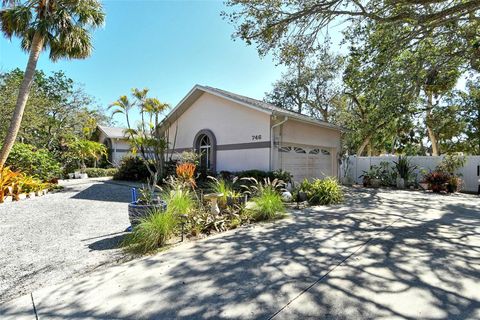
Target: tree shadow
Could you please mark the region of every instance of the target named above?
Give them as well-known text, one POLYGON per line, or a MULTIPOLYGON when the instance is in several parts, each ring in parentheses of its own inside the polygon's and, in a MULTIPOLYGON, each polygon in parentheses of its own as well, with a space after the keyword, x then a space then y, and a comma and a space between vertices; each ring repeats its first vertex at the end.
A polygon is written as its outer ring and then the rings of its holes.
POLYGON ((480 208, 473 197, 445 197, 420 193, 377 190, 350 189, 345 204, 328 207, 316 207, 294 212, 293 217, 271 223, 251 226, 195 242, 175 247, 169 251, 100 272, 71 284, 67 284, 39 294, 35 298, 40 317, 70 319, 90 317, 95 319, 112 318, 120 319, 139 318, 170 319, 277 318, 292 319, 296 318, 355 319, 387 318, 414 319, 422 318, 447 319, 467 319, 477 317, 480 312, 478 283, 480 266, 480 208), (106 298, 98 300, 98 293, 106 298))
POLYGON ((129 203, 131 199, 131 187, 124 185, 105 182, 93 184, 85 189, 82 190, 70 198, 75 199, 90 200, 97 201, 114 202, 118 202, 129 203))

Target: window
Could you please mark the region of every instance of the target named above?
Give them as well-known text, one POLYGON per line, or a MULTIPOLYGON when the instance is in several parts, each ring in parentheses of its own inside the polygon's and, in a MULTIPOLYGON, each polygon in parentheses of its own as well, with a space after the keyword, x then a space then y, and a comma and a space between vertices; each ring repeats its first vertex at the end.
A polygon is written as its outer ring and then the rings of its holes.
POLYGON ((298 147, 294 147, 294 151, 297 153, 301 153, 304 154, 307 152, 302 148, 298 147))
POLYGON ((321 152, 323 155, 330 155, 330 152, 328 150, 322 149, 321 152))
POLYGON ((315 155, 320 153, 320 150, 318 149, 313 149, 308 153, 311 154, 315 155))
POLYGON ((289 146, 285 146, 283 147, 279 147, 279 152, 287 152, 287 153, 291 151, 292 149, 293 148, 289 146))
POLYGON ((206 135, 202 135, 200 138, 199 146, 200 158, 200 167, 205 169, 209 169, 211 164, 211 152, 212 146, 210 140, 210 138, 206 135))

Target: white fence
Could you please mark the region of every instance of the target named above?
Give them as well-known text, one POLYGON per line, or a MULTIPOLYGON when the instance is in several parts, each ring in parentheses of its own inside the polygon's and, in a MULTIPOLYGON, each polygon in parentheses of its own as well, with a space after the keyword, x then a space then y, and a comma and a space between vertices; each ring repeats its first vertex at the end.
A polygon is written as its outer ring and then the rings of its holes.
MULTIPOLYGON (((372 165, 377 165, 385 161, 394 165, 393 162, 398 160, 397 156, 360 157, 355 156, 351 156, 341 164, 340 173, 340 178, 349 177, 357 183, 361 183, 363 178, 360 178, 364 171, 369 170, 372 165)), ((456 172, 461 175, 461 177, 464 182, 464 191, 473 192, 478 192, 480 180, 480 156, 466 156, 466 165, 456 172)), ((443 156, 413 156, 408 158, 410 163, 417 166, 416 172, 418 176, 417 180, 422 178, 420 172, 424 169, 428 171, 433 170, 442 160, 443 156)))

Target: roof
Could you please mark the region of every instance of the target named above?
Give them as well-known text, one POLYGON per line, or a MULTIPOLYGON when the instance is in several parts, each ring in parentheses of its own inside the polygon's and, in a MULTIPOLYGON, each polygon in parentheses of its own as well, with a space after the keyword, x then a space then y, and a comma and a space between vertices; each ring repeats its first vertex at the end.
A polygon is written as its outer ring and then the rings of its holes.
POLYGON ((342 128, 333 124, 307 116, 302 114, 287 110, 266 102, 248 97, 224 90, 208 86, 203 86, 197 84, 192 89, 166 117, 161 123, 170 123, 176 120, 185 109, 184 105, 188 105, 187 107, 202 94, 206 92, 217 96, 222 97, 240 104, 272 115, 279 115, 320 126, 340 130, 342 130, 342 128))
POLYGON ((100 126, 99 124, 98 128, 109 138, 126 139, 124 132, 127 129, 119 127, 114 127, 100 126))

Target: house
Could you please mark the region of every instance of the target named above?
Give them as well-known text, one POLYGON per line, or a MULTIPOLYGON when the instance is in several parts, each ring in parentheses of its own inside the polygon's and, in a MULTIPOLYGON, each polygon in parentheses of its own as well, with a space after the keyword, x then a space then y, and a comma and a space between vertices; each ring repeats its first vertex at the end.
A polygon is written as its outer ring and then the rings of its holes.
POLYGON ((296 181, 315 177, 338 176, 338 156, 341 146, 341 128, 332 124, 280 108, 265 102, 208 86, 196 85, 165 118, 160 125, 160 130, 164 131, 168 139, 170 152, 178 153, 189 150, 194 150, 201 153, 200 168, 212 172, 228 171, 233 172, 255 169, 266 171, 280 169, 290 172, 296 181))
POLYGON ((118 166, 123 157, 125 157, 130 151, 131 146, 130 145, 127 138, 124 133, 124 128, 101 126, 97 126, 98 134, 98 141, 106 146, 109 152, 108 159, 113 165, 118 166))

